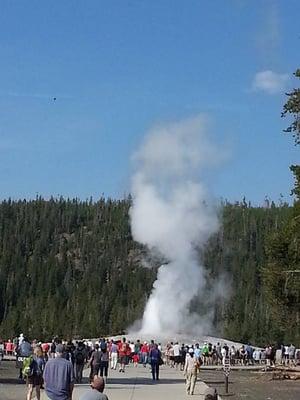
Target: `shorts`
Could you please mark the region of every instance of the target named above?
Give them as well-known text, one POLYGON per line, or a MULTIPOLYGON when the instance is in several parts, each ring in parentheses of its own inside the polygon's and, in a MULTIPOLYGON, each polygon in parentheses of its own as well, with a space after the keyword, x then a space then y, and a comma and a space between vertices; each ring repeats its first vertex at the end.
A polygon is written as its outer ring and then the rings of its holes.
POLYGON ((41 386, 43 383, 43 379, 42 375, 37 375, 35 374, 27 378, 28 384, 34 385, 33 386, 33 387, 37 386, 41 386))
POLYGON ((179 356, 174 356, 174 361, 177 365, 178 364, 181 362, 181 357, 179 356))
POLYGON ((124 356, 120 356, 120 364, 126 364, 127 362, 127 356, 126 355, 124 356))

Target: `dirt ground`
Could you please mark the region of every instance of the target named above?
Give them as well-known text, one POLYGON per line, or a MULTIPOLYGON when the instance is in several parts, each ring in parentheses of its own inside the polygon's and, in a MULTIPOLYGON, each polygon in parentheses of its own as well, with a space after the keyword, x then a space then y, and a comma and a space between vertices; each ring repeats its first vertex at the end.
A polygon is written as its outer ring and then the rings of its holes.
MULTIPOLYGON (((272 376, 272 373, 263 373, 251 371, 231 371, 229 378, 229 393, 228 398, 234 400, 238 400, 242 399, 247 400, 300 400, 300 380, 295 381, 287 380, 271 380, 272 376)), ((215 387, 224 400, 228 396, 224 396, 225 392, 224 375, 222 371, 200 371, 200 379, 202 380, 210 386, 215 387)))
MULTIPOLYGON (((261 373, 250 371, 232 371, 229 378, 229 393, 228 398, 235 400, 300 400, 300 380, 296 381, 285 380, 283 381, 277 381, 271 380, 272 373, 261 373)), ((25 398, 26 389, 25 384, 18 380, 18 372, 13 361, 3 361, 0 366, 0 400, 21 400, 25 398)), ((226 399, 225 393, 224 376, 222 371, 212 370, 200 371, 200 379, 209 385, 216 388, 223 399, 226 399)))

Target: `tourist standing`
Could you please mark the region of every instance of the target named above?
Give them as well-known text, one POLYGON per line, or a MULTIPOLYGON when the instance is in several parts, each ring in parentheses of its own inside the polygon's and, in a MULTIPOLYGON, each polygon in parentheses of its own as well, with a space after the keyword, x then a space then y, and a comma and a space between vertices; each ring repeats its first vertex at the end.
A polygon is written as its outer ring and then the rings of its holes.
POLYGON ((292 364, 292 362, 295 366, 295 355, 296 349, 294 345, 292 344, 291 343, 288 349, 289 357, 289 364, 292 364))
POLYGON ((32 355, 32 351, 33 351, 32 347, 29 341, 25 336, 22 341, 19 345, 19 352, 21 357, 28 357, 32 355))
POLYGON ((149 355, 151 366, 152 379, 155 380, 159 380, 159 369, 161 357, 161 353, 159 349, 158 348, 157 344, 153 344, 155 345, 151 348, 149 355))
POLYGON ((99 344, 95 344, 95 347, 92 353, 91 352, 91 357, 89 361, 89 362, 91 369, 90 378, 91 380, 95 377, 93 376, 98 376, 99 370, 100 369, 101 353, 99 346, 99 344))
POLYGON ((181 360, 180 359, 180 347, 178 342, 176 342, 173 347, 174 355, 174 361, 176 368, 177 369, 178 369, 178 365, 179 365, 181 360))
POLYGON ((56 340, 54 339, 53 338, 50 346, 50 358, 55 358, 56 348, 56 340))
POLYGON ((174 353, 173 342, 171 342, 169 350, 169 355, 170 367, 173 368, 174 368, 174 353))
POLYGON ((72 398, 72 394, 74 385, 74 380, 73 367, 71 361, 67 360, 63 358, 64 348, 63 344, 56 344, 56 357, 51 359, 47 362, 45 367, 44 374, 45 391, 49 399, 54 400, 58 399, 61 400, 69 400, 72 398))
POLYGON ((139 357, 140 360, 141 345, 140 340, 138 339, 135 344, 134 350, 135 354, 137 354, 139 357))
POLYGON ((77 383, 81 383, 82 381, 83 370, 86 359, 86 352, 85 345, 82 343, 84 342, 79 342, 77 347, 74 352, 75 368, 75 373, 76 381, 77 383))
POLYGON ((135 367, 137 367, 139 362, 139 356, 136 352, 133 356, 133 362, 135 367))
POLYGON ((120 367, 119 372, 125 372, 125 366, 127 361, 127 357, 128 345, 126 342, 126 338, 124 337, 119 345, 119 350, 118 348, 120 361, 120 367))
POLYGON ((266 358, 266 364, 267 366, 271 366, 272 350, 272 346, 270 345, 268 345, 265 350, 266 358))
MULTIPOLYGON (((182 344, 180 351, 180 370, 183 371, 184 369, 185 362, 186 356, 186 348, 184 344, 182 344)), ((199 351, 200 353, 200 350, 199 351)))
POLYGON ((256 348, 253 353, 253 357, 255 364, 260 364, 260 361, 261 353, 260 349, 256 348))
POLYGON ((41 344, 41 348, 43 353, 43 357, 45 361, 48 361, 49 356, 48 358, 48 356, 50 348, 50 347, 49 343, 46 342, 41 344))
POLYGON ((43 357, 43 353, 41 348, 37 345, 34 350, 34 353, 32 362, 31 366, 32 370, 32 374, 27 378, 28 388, 27 396, 27 400, 31 400, 34 387, 36 390, 36 400, 40 400, 40 389, 43 383, 43 373, 45 365, 45 361, 43 357))
POLYGON ((19 343, 16 349, 17 359, 17 365, 19 369, 19 379, 23 380, 23 371, 22 373, 24 359, 29 358, 32 354, 33 352, 32 347, 28 339, 21 334, 19 338, 19 343), (23 359, 23 361, 19 361, 19 358, 23 359))
POLYGON ((11 340, 9 339, 7 343, 5 343, 5 350, 7 355, 13 355, 13 344, 11 340))
POLYGON ((112 341, 112 343, 110 349, 110 355, 111 369, 112 369, 116 370, 118 359, 118 347, 115 341, 112 341))
POLYGON ((102 378, 104 374, 104 378, 106 383, 107 382, 108 372, 109 358, 109 354, 107 350, 107 349, 103 348, 100 352, 100 375, 102 378))
POLYGON ((141 353, 143 366, 146 367, 147 362, 148 360, 148 356, 149 348, 147 342, 144 342, 142 346, 141 347, 141 353))
POLYGON ((197 360, 199 360, 201 356, 201 350, 199 346, 199 343, 196 343, 194 350, 194 355, 197 360))

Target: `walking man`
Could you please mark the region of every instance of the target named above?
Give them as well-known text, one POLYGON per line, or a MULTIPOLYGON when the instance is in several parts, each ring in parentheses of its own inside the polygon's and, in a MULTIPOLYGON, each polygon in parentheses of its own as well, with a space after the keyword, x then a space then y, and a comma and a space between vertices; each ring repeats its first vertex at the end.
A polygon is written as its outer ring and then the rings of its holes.
POLYGON ((63 358, 64 347, 61 343, 56 346, 56 357, 49 360, 46 364, 44 372, 44 377, 45 391, 48 399, 53 400, 69 400, 72 398, 72 394, 74 385, 73 367, 71 362, 63 358))
POLYGON ((125 372, 125 366, 127 362, 127 355, 128 345, 126 342, 126 338, 124 337, 119 345, 118 351, 119 353, 120 363, 120 367, 119 372, 125 372))
POLYGON ((192 395, 194 394, 194 390, 197 378, 197 373, 200 366, 199 362, 194 356, 194 352, 193 348, 190 348, 188 354, 186 358, 184 369, 184 375, 186 379, 186 391, 188 395, 192 395))

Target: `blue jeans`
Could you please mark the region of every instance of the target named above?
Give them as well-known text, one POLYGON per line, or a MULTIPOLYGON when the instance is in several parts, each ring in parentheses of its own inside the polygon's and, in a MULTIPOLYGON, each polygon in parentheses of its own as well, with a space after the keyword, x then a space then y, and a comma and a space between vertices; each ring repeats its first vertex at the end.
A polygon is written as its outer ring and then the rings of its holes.
POLYGON ((142 357, 143 363, 145 366, 147 364, 148 356, 148 354, 146 353, 142 353, 142 357))

